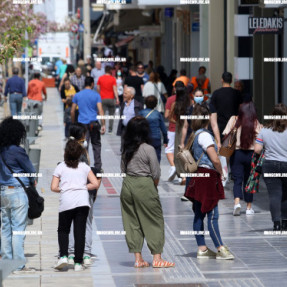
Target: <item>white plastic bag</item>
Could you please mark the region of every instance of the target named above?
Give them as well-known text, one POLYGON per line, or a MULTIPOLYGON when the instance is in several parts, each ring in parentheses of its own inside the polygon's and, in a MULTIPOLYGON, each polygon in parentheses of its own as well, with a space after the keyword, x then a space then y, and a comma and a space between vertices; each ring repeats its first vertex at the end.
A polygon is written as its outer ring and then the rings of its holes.
POLYGON ((228 168, 227 164, 226 157, 220 156, 219 154, 219 158, 222 166, 223 174, 225 178, 224 182, 223 180, 222 183, 224 187, 225 187, 228 181, 228 168))

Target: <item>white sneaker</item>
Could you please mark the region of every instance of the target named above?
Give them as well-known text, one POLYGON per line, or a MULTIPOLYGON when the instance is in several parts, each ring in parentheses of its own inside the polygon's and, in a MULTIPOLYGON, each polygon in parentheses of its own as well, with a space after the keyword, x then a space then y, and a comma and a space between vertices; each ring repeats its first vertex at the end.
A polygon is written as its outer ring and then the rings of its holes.
POLYGON ((241 208, 240 202, 239 204, 234 205, 234 209, 233 214, 235 216, 240 216, 240 212, 241 208))
POLYGON ((190 200, 183 195, 181 198, 181 201, 188 201, 190 200))
POLYGON ((54 267, 55 269, 60 270, 62 269, 68 265, 68 260, 67 256, 64 256, 60 258, 57 263, 54 267))
POLYGON ((168 180, 169 181, 173 181, 176 175, 176 170, 175 166, 171 166, 170 169, 168 180))
POLYGON ((74 265, 74 255, 69 255, 68 260, 68 264, 70 265, 74 265))
POLYGON ((251 207, 250 209, 246 209, 246 215, 254 215, 255 212, 254 211, 251 207))
POLYGON ((91 259, 91 257, 89 256, 84 256, 83 261, 84 265, 91 265, 92 264, 91 259))
POLYGON ((82 264, 78 263, 75 263, 74 267, 74 271, 77 271, 75 272, 80 271, 86 270, 85 269, 85 268, 82 264))

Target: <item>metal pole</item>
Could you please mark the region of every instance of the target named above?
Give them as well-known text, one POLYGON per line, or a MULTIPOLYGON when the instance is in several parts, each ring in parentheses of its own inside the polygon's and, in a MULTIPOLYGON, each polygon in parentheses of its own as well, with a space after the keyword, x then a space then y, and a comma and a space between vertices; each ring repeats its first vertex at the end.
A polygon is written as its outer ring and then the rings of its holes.
POLYGON ((91 45, 90 20, 90 0, 83 0, 83 14, 84 30, 84 58, 85 60, 88 55, 91 55, 91 45))
MULTIPOLYGON (((28 63, 25 59, 25 85, 27 91, 28 85, 28 63)), ((29 57, 28 56, 28 33, 26 29, 25 32, 25 39, 26 43, 25 50, 25 58, 29 57)), ((26 17, 28 14, 27 5, 26 8, 26 17)))
POLYGON ((228 71, 227 70, 227 0, 224 0, 224 72, 228 71))
MULTIPOLYGON (((286 106, 287 102, 287 82, 283 80, 286 79, 287 73, 287 63, 283 62, 285 63, 282 63, 283 67, 283 75, 282 79, 283 83, 283 88, 282 101, 286 106)), ((285 19, 287 19, 287 8, 284 8, 284 25, 283 48, 283 57, 287 57, 287 23, 285 19)))

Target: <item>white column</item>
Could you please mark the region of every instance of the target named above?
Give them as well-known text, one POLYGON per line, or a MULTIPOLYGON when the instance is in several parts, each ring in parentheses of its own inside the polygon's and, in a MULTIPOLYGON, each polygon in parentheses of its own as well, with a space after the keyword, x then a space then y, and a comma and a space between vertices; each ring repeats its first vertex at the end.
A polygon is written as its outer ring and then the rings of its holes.
POLYGON ((209 8, 209 44, 210 70, 210 78, 212 86, 213 91, 221 87, 221 76, 224 71, 224 48, 223 50, 224 42, 224 0, 218 0, 216 1, 210 1, 209 8))
MULTIPOLYGON (((200 52, 199 56, 202 57, 209 57, 209 35, 208 31, 209 27, 209 16, 208 18, 209 12, 209 5, 200 5, 200 9, 199 7, 200 13, 200 41, 200 52)), ((206 66, 207 70, 207 74, 209 77, 210 73, 209 63, 201 63, 200 65, 206 66)))
POLYGON ((234 21, 235 9, 237 8, 237 4, 233 1, 227 1, 227 70, 233 74, 234 76, 234 68, 235 48, 235 38, 234 33, 235 27, 234 29, 235 24, 234 21))
POLYGON ((85 31, 84 32, 84 61, 86 58, 86 56, 91 55, 91 43, 90 20, 90 0, 83 0, 83 22, 85 31))

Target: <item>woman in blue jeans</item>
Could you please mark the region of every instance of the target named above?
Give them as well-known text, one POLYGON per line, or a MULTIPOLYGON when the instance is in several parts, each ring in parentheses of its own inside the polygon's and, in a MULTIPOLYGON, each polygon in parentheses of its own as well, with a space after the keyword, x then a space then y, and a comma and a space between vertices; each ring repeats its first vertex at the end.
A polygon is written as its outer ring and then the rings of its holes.
POLYGON ((234 180, 233 192, 234 194, 234 207, 233 216, 239 216, 241 208, 240 199, 244 199, 247 204, 246 215, 253 215, 254 211, 252 208, 253 194, 245 192, 244 189, 250 175, 251 167, 251 163, 252 157, 254 150, 254 146, 256 137, 260 131, 262 125, 258 122, 255 106, 253 102, 248 102, 240 105, 238 116, 232 116, 228 122, 226 127, 222 134, 227 135, 233 128, 237 128, 237 133, 236 148, 234 153, 230 159, 231 172, 234 180))
MULTIPOLYGON (((22 260, 23 264, 18 267, 13 273, 32 273, 36 270, 25 267, 24 245, 25 235, 25 231, 27 223, 28 213, 28 199, 24 190, 19 183, 6 166, 3 161, 12 169, 14 173, 35 173, 35 170, 25 151, 19 144, 26 138, 26 133, 25 128, 22 123, 9 117, 4 120, 0 125, 0 175, 1 197, 1 251, 2 259, 13 259, 22 260)), ((21 177, 22 182, 27 186, 34 183, 36 179, 29 177, 21 177)))
POLYGON ((198 166, 197 174, 190 180, 189 185, 185 194, 193 203, 194 219, 193 226, 198 247, 197 258, 215 258, 221 260, 232 260, 234 257, 222 241, 219 229, 218 221, 219 217, 218 206, 218 201, 225 198, 221 179, 223 179, 223 173, 220 161, 217 155, 217 145, 212 134, 208 131, 209 119, 206 119, 210 114, 209 110, 206 104, 204 102, 202 105, 196 104, 191 115, 198 116, 204 116, 204 119, 193 119, 191 125, 192 129, 195 133, 195 139, 192 148, 192 153, 196 161, 199 161, 198 166), (208 220, 208 230, 212 240, 218 252, 214 252, 207 247, 205 243, 204 233, 204 219, 207 214, 208 220), (206 175, 204 177, 199 177, 198 173, 206 175))
POLYGON ((146 118, 149 123, 150 130, 151 134, 150 135, 152 145, 155 149, 159 163, 161 159, 161 147, 162 145, 161 134, 162 132, 163 138, 163 143, 166 148, 168 142, 166 126, 165 127, 164 120, 162 114, 155 109, 156 108, 158 103, 158 99, 154 96, 148 96, 145 100, 146 109, 143 110, 139 112, 139 115, 141 115, 146 118))
POLYGON ((276 105, 273 111, 272 115, 277 117, 267 123, 260 132, 256 140, 255 149, 256 153, 260 154, 264 148, 265 159, 262 166, 263 177, 266 184, 269 196, 271 217, 274 224, 273 231, 286 231, 287 229, 287 169, 287 106, 281 103, 276 105))

